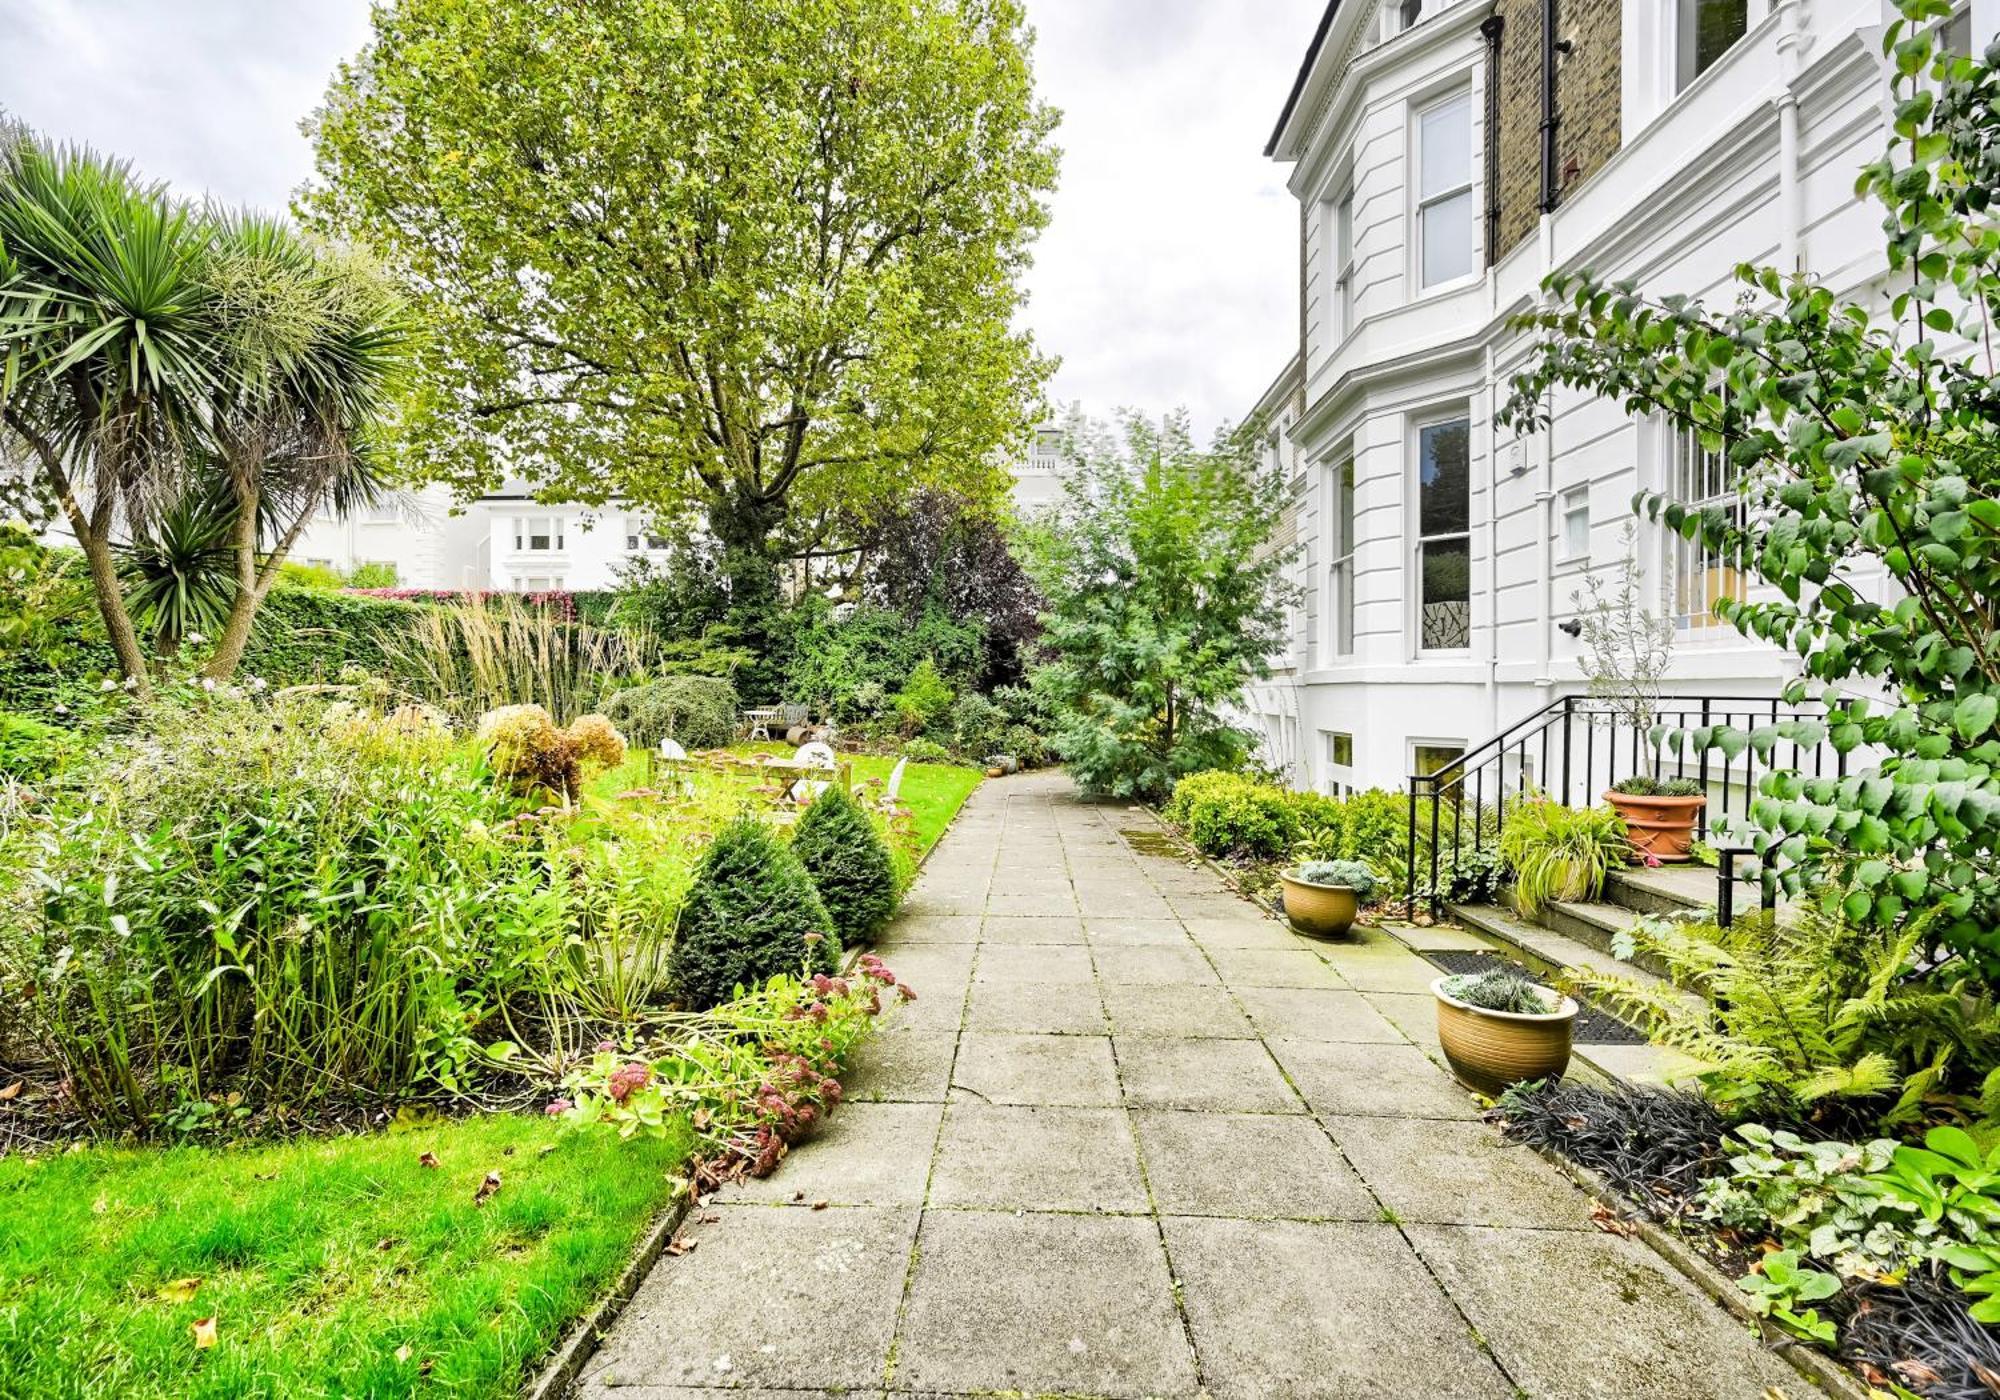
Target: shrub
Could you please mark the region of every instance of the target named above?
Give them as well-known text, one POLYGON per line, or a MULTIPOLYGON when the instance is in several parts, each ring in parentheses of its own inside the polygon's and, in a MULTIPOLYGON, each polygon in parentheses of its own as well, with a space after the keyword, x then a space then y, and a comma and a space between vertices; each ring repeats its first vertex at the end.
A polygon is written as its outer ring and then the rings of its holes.
POLYGON ((950 710, 951 745, 961 755, 972 760, 979 760, 1001 753, 1005 747, 1006 715, 999 705, 977 692, 967 692, 959 697, 950 710))
POLYGON ((1542 796, 1528 795, 1511 802, 1498 848, 1515 874, 1515 900, 1522 912, 1532 918, 1550 902, 1595 899, 1610 869, 1624 861, 1630 849, 1622 819, 1609 808, 1571 809, 1542 796))
POLYGON ((850 723, 873 715, 926 658, 946 687, 954 691, 973 688, 984 661, 983 630, 977 622, 955 622, 934 608, 914 620, 893 609, 861 605, 837 621, 829 604, 815 594, 787 612, 775 636, 784 654, 783 699, 821 706, 838 720, 850 723))
POLYGON ((944 680, 933 658, 924 657, 912 670, 901 688, 889 698, 889 702, 906 734, 919 734, 928 730, 951 708, 955 693, 944 680))
POLYGON ((605 630, 570 620, 554 608, 537 606, 531 597, 468 595, 456 601, 414 608, 406 622, 381 640, 386 670, 399 686, 463 719, 512 704, 540 704, 554 717, 571 717, 596 709, 608 690, 648 674, 656 650, 649 635, 605 630))
POLYGON ((778 974, 796 975, 807 969, 831 972, 838 966, 839 947, 830 917, 801 861, 764 825, 746 814, 722 828, 704 856, 681 911, 669 972, 672 993, 691 1010, 707 1010, 729 999, 738 987, 755 988, 778 974))
POLYGON ((1402 850, 1407 846, 1409 812, 1407 795, 1380 789, 1372 789, 1346 798, 1342 804, 1341 858, 1375 861, 1384 852, 1402 850))
POLYGON ((1508 1137, 1542 1150, 1552 1150, 1602 1176, 1628 1198, 1660 1219, 1680 1219, 1699 1185, 1722 1164, 1725 1124, 1714 1106, 1699 1091, 1631 1086, 1607 1089, 1565 1082, 1511 1088, 1500 1100, 1501 1126, 1508 1137))
POLYGON ((1365 904, 1374 896, 1378 882, 1371 869, 1364 863, 1347 860, 1305 862, 1297 868, 1295 877, 1307 883, 1346 887, 1353 890, 1358 902, 1365 904))
POLYGON ((240 669, 242 673, 260 678, 275 687, 333 681, 351 667, 378 676, 391 672, 389 640, 417 623, 429 610, 409 603, 309 587, 280 586, 273 589, 262 605, 240 669))
POLYGON ((580 794, 585 764, 616 768, 626 757, 626 741, 604 715, 583 715, 565 729, 558 729, 541 705, 513 705, 490 711, 480 719, 475 736, 495 774, 526 795, 545 789, 569 803, 580 794))
POLYGON ((810 876, 843 945, 858 946, 870 942, 895 912, 897 896, 891 853, 869 817, 850 795, 831 787, 814 799, 797 825, 791 848, 810 876))
POLYGON ((1278 788, 1260 784, 1238 773, 1216 770, 1181 778, 1164 810, 1168 820, 1183 830, 1200 851, 1215 857, 1275 858, 1288 852, 1299 834, 1293 794, 1278 788))
POLYGON ((0 711, 0 775, 24 781, 35 781, 56 771, 77 749, 77 740, 71 732, 26 716, 0 711))
POLYGON ((606 699, 602 711, 636 743, 651 747, 670 737, 689 750, 724 748, 734 736, 739 703, 734 687, 725 679, 691 675, 669 677, 619 690, 606 699))
POLYGON ((913 738, 902 744, 901 751, 903 756, 914 762, 943 764, 953 762, 952 755, 943 745, 925 738, 913 738))

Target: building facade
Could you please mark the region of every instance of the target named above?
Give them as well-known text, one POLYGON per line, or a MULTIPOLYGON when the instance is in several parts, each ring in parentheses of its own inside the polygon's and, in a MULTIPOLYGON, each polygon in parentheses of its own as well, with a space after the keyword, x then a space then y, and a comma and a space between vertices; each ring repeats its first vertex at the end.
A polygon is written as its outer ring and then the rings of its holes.
MULTIPOLYGON (((1730 469, 1669 429, 1604 400, 1557 391, 1549 430, 1519 435, 1492 422, 1533 345, 1508 320, 1535 304, 1549 272, 1574 268, 1726 304, 1738 294, 1732 270, 1744 261, 1809 271, 1842 296, 1879 296, 1886 268, 1878 209, 1855 200, 1855 175, 1886 147, 1891 86, 1880 43, 1894 12, 1886 0, 1331 0, 1266 153, 1286 165, 1300 209, 1301 319, 1292 365, 1258 406, 1289 458, 1301 609, 1280 674, 1250 697, 1270 761, 1313 789, 1400 788, 1587 682, 1572 629, 1590 578, 1613 579, 1632 559, 1655 611, 1674 620, 1677 639, 1668 690, 1693 695, 1774 697, 1795 669, 1777 649, 1745 639, 1713 614, 1718 598, 1744 596, 1749 583, 1660 527, 1635 521, 1630 502, 1639 490, 1663 490, 1691 503, 1735 500, 1730 469)), ((2000 0, 1972 0, 1949 22, 1947 41, 1963 48, 2000 30, 2000 0)))

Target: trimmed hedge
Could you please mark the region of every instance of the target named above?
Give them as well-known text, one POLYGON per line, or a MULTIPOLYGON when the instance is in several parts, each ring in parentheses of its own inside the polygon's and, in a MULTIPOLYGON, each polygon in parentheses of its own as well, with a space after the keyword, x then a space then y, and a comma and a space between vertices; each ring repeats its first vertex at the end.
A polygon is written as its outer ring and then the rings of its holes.
POLYGON ((382 649, 382 637, 419 613, 422 605, 353 593, 279 586, 273 589, 259 609, 240 670, 242 675, 259 677, 274 687, 334 681, 350 665, 374 675, 386 675, 392 668, 382 649))
POLYGON ((28 716, 0 711, 0 775, 30 783, 57 771, 80 745, 75 733, 28 716))
POLYGON ((779 974, 798 974, 802 967, 829 973, 838 969, 840 947, 831 918, 799 858, 762 823, 746 815, 724 826, 704 855, 681 910, 668 974, 672 995, 691 1010, 707 1010, 731 998, 737 987, 754 987, 779 974))
POLYGON ((896 883, 891 853, 869 817, 849 794, 831 787, 814 799, 797 825, 791 848, 809 874, 844 945, 857 946, 870 942, 894 914, 897 904, 896 883))
POLYGON ((1342 799, 1277 787, 1234 772, 1213 769, 1180 780, 1163 814, 1208 856, 1280 860, 1308 842, 1320 859, 1376 860, 1407 845, 1407 802, 1401 795, 1377 789, 1342 799))
POLYGON ((605 701, 602 712, 635 743, 649 747, 671 737, 689 750, 725 747, 734 736, 738 707, 737 692, 727 679, 699 676, 671 676, 618 691, 605 701))

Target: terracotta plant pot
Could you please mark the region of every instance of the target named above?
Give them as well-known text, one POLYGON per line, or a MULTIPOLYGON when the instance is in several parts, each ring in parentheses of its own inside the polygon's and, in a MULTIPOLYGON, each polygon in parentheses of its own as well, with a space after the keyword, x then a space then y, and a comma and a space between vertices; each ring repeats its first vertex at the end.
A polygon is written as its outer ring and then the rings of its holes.
POLYGON ((1360 911, 1355 889, 1342 885, 1322 885, 1298 879, 1290 872, 1281 872, 1280 877, 1283 888, 1283 908, 1292 927, 1299 932, 1318 937, 1338 937, 1347 933, 1360 911))
POLYGON ((1444 977, 1430 984, 1437 1002, 1437 1024, 1444 1054, 1460 1081, 1477 1092, 1493 1097, 1517 1082, 1561 1078, 1570 1060, 1573 1024, 1579 1007, 1570 997, 1560 997, 1557 1011, 1540 1015, 1485 1010, 1458 1001, 1443 991, 1444 977))
POLYGON ((1706 802, 1705 796, 1643 796, 1608 790, 1602 795, 1625 821, 1633 850, 1632 863, 1643 863, 1648 855, 1665 864, 1689 861, 1695 825, 1706 802))

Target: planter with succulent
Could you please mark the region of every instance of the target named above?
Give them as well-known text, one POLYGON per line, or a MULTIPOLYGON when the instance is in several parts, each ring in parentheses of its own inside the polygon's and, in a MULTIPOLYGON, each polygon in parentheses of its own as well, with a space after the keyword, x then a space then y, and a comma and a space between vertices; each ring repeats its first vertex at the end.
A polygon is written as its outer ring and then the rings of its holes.
POLYGON ((1617 812, 1603 808, 1568 808, 1545 797, 1531 793, 1509 803, 1499 841, 1500 856, 1514 873, 1513 897, 1516 909, 1533 919, 1548 903, 1596 899, 1610 870, 1626 860, 1630 849, 1625 825, 1617 812))
POLYGON ((1462 1083, 1491 1097, 1520 1082, 1560 1079, 1570 1060, 1572 1028, 1579 1007, 1574 1001, 1509 970, 1440 977, 1430 984, 1437 1001, 1437 1023, 1441 1044, 1449 1064, 1462 1083))
POLYGON ((1368 865, 1350 860, 1310 861, 1280 874, 1285 914, 1295 931, 1318 937, 1339 937, 1351 928, 1362 906, 1372 897, 1377 882, 1368 865))
POLYGON ((1707 797, 1700 782, 1684 778, 1663 779, 1636 774, 1613 785, 1603 795, 1626 824, 1631 850, 1629 861, 1689 862, 1694 832, 1707 797))

